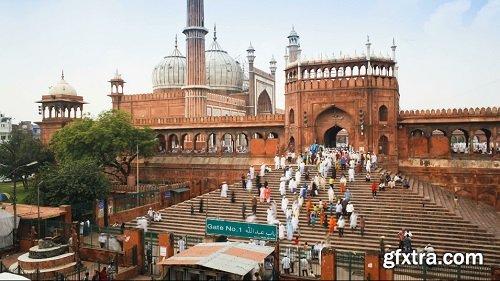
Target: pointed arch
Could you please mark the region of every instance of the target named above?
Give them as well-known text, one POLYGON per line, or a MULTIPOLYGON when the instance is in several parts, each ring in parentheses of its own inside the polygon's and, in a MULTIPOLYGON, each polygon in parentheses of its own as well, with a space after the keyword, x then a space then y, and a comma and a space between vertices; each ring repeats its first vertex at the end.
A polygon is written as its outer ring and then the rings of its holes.
POLYGON ((383 106, 380 106, 379 111, 379 121, 382 122, 387 122, 388 120, 388 109, 385 105, 381 105, 383 106))
POLYGON ((290 124, 294 124, 294 118, 295 120, 294 116, 294 112, 293 107, 291 110, 290 108, 289 115, 289 122, 290 124))
POLYGON ((273 110, 272 111, 273 105, 272 107, 272 102, 268 93, 266 89, 259 94, 257 106, 257 113, 258 115, 263 114, 272 114, 273 110))
POLYGON ((382 155, 388 155, 389 153, 389 142, 387 136, 383 135, 379 138, 379 154, 382 155))

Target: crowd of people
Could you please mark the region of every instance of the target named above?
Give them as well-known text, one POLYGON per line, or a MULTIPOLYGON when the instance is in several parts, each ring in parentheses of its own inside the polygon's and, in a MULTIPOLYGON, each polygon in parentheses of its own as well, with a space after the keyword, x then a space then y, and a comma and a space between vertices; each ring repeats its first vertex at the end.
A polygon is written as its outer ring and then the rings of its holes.
MULTIPOLYGON (((388 173, 381 173, 378 181, 371 176, 377 167, 377 155, 369 152, 365 153, 346 148, 321 148, 316 144, 312 144, 306 152, 296 155, 292 153, 274 157, 274 169, 282 172, 278 188, 281 199, 280 206, 271 195, 271 188, 265 176, 272 169, 263 163, 258 167, 251 165, 246 175, 241 176, 241 188, 250 193, 256 190, 251 199, 251 214, 247 215, 247 205, 243 202, 241 206, 242 219, 251 222, 256 220, 258 204, 267 205, 266 220, 268 224, 277 226, 278 232, 278 239, 283 240, 294 241, 297 251, 299 248, 300 226, 299 221, 304 218, 311 228, 322 227, 328 232, 325 240, 329 242, 332 236, 337 233, 339 237, 343 237, 346 228, 358 232, 364 238, 366 223, 365 217, 356 210, 354 197, 352 191, 356 173, 366 172, 365 181, 371 183, 373 198, 377 196, 377 191, 382 191, 386 188, 410 187, 408 180, 403 178, 399 173, 393 176, 388 173), (323 201, 323 195, 327 195, 327 200, 323 201), (279 212, 283 212, 283 216, 279 216, 279 212), (278 217, 285 217, 281 221, 278 217)), ((293 272, 294 262, 301 264, 299 274, 305 276, 315 276, 310 269, 310 259, 320 259, 322 249, 327 244, 323 242, 310 246, 305 242, 300 255, 295 256, 291 253, 287 252, 281 262, 285 273, 293 272)), ((229 187, 224 181, 220 187, 222 197, 228 197, 229 187)), ((234 190, 231 196, 234 204, 234 190)))

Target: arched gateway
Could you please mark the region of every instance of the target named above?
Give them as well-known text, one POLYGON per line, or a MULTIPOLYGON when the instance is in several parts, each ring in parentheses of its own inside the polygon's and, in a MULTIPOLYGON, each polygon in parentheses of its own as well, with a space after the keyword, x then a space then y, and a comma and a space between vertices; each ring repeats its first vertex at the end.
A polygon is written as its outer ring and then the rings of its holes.
POLYGON ((355 132, 354 120, 348 113, 335 106, 331 106, 320 113, 315 120, 315 138, 318 143, 323 144, 327 147, 341 147, 350 145, 355 143, 355 140, 353 132, 355 132))

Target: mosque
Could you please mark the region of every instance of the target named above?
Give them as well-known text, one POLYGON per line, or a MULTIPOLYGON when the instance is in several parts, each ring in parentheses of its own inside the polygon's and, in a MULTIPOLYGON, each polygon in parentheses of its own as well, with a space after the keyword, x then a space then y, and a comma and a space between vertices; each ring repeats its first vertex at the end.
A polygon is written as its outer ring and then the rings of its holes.
MULTIPOLYGON (((301 55, 301 44, 299 35, 293 28, 287 37, 288 41, 285 63, 285 84, 277 86, 285 88, 285 109, 276 109, 276 79, 277 61, 272 57, 269 62, 269 72, 254 66, 256 50, 250 45, 247 50, 246 62, 236 60, 223 49, 214 26, 213 37, 207 49, 205 39, 208 32, 204 22, 204 0, 187 0, 187 22, 183 32, 186 37, 186 54, 179 50, 176 39, 172 53, 164 58, 152 69, 152 92, 144 94, 124 94, 125 81, 118 72, 110 79, 112 108, 130 112, 134 126, 149 126, 157 132, 159 154, 141 164, 150 181, 170 177, 191 179, 195 177, 218 178, 222 170, 228 178, 239 179, 241 170, 255 159, 270 159, 277 154, 305 152, 312 143, 324 144, 330 147, 349 146, 358 151, 376 153, 384 167, 423 177, 447 189, 460 185, 464 195, 499 206, 498 175, 498 170, 481 160, 498 158, 500 112, 497 107, 479 108, 423 110, 400 110, 400 97, 395 42, 390 46, 391 56, 375 55, 368 37, 365 52, 351 56, 346 54, 328 58, 307 59, 301 55), (474 174, 478 166, 487 170, 479 186, 474 174), (188 173, 180 162, 179 154, 193 159, 184 165, 192 170, 188 173), (205 170, 207 162, 219 168, 217 173, 205 170), (429 167, 440 173, 429 173, 429 167)), ((85 102, 65 80, 63 75, 61 81, 38 101, 41 105, 41 141, 48 144, 54 131, 80 116, 85 102)))

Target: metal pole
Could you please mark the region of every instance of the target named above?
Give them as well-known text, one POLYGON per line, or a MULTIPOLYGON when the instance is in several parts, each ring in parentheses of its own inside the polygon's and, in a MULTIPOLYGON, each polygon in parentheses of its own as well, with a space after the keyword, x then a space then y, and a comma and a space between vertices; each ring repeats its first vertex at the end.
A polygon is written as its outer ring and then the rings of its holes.
POLYGON ((13 203, 14 226, 13 231, 13 246, 14 248, 16 247, 16 243, 17 225, 17 216, 16 197, 16 176, 13 176, 14 181, 13 190, 13 199, 12 197, 13 203))
POLYGON ((40 184, 43 182, 40 182, 37 186, 37 197, 38 213, 37 211, 38 215, 38 230, 37 228, 38 234, 39 239, 40 237, 40 231, 41 233, 40 226, 40 190, 39 192, 40 184))
POLYGON ((139 207, 139 154, 138 143, 136 146, 136 155, 137 153, 136 160, 136 181, 137 203, 136 207, 139 207))

